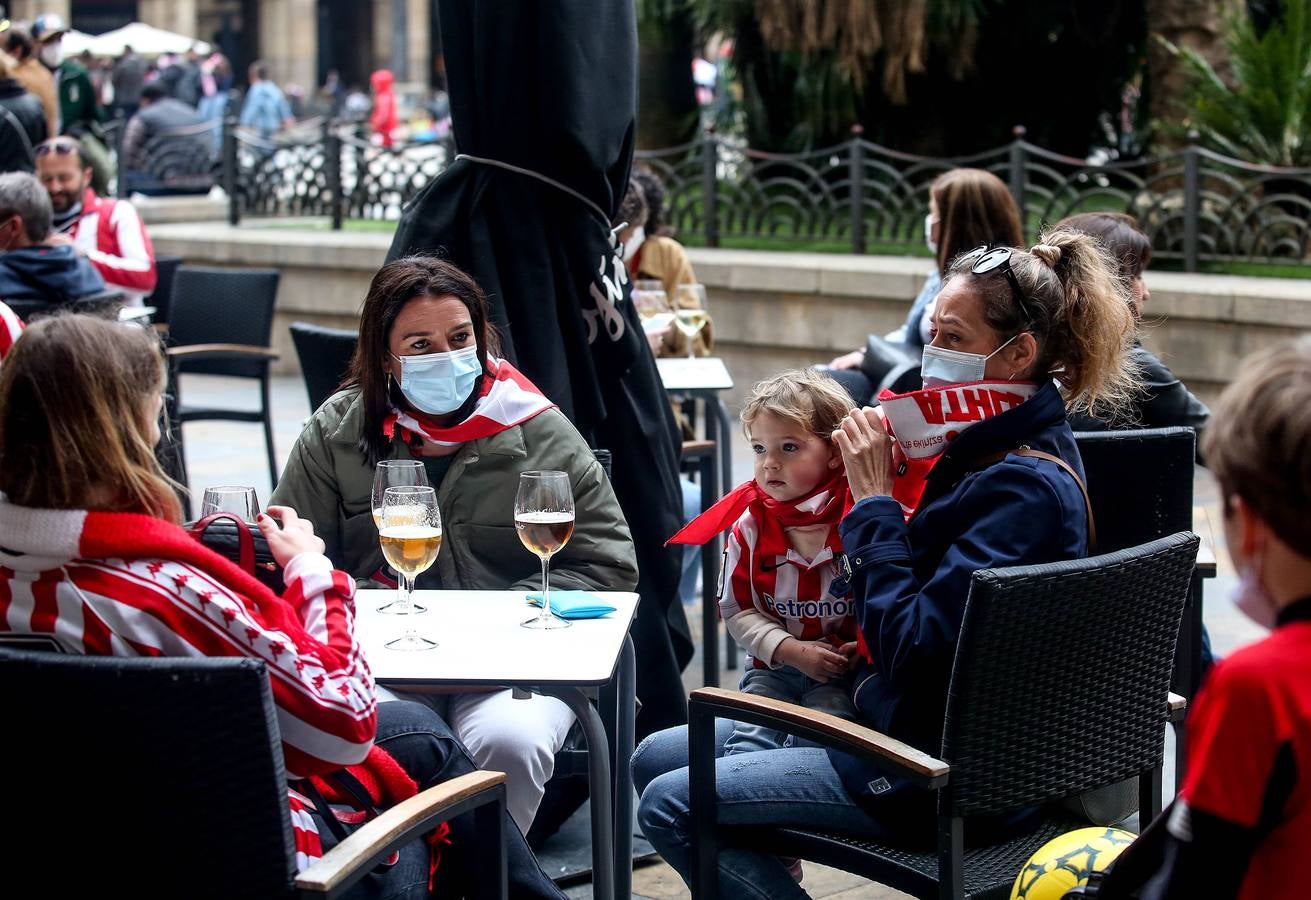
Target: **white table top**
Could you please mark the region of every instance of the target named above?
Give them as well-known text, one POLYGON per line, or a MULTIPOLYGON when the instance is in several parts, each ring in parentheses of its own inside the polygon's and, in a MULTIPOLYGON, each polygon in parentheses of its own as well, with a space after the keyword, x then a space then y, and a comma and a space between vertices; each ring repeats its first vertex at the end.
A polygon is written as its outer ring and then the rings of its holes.
POLYGON ((120 321, 129 321, 149 318, 155 314, 156 308, 151 306, 133 307, 124 306, 119 309, 118 317, 120 321))
POLYGON ((734 382, 723 360, 717 357, 706 357, 690 359, 682 358, 662 357, 655 360, 666 391, 716 390, 727 390, 733 388, 734 382))
POLYGON ((564 684, 597 685, 610 681, 637 608, 638 594, 622 592, 595 592, 618 609, 602 618, 573 620, 570 628, 534 631, 519 624, 537 611, 520 591, 414 591, 414 599, 428 611, 413 617, 377 613, 377 609, 397 598, 394 590, 362 590, 356 594, 356 632, 376 681, 389 686, 459 684, 524 685, 564 684), (409 619, 420 635, 438 642, 438 648, 421 651, 387 650, 384 643, 402 635, 409 619))

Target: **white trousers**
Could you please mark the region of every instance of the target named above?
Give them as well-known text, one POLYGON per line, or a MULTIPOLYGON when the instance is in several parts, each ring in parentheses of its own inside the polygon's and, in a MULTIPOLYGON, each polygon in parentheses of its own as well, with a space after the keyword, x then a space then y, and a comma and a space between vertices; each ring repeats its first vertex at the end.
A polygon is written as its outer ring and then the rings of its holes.
POLYGON ((379 700, 390 694, 392 698, 422 702, 434 708, 447 722, 480 768, 507 773, 507 809, 523 834, 527 833, 543 796, 545 784, 553 774, 555 754, 561 749, 575 717, 561 700, 534 694, 526 699, 515 699, 510 689, 487 693, 445 695, 393 693, 379 686, 379 700))

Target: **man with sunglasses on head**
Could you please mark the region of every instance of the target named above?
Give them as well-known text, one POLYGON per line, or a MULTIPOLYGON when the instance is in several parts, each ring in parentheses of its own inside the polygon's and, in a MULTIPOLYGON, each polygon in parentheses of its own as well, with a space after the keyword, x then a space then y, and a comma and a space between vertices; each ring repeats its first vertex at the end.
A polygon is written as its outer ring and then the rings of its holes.
POLYGON ((98 196, 92 186, 92 171, 83 158, 78 143, 67 137, 59 137, 41 143, 36 149, 36 174, 51 199, 55 232, 50 239, 53 244, 70 244, 78 255, 90 261, 108 285, 123 292, 125 305, 140 306, 154 290, 156 282, 155 254, 143 222, 131 202, 98 196))

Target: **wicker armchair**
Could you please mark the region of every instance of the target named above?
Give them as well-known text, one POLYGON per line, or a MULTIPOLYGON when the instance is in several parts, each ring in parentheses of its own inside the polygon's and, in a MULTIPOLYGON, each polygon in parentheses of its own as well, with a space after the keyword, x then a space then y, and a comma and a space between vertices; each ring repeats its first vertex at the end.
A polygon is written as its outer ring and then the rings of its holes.
POLYGON ((477 771, 425 790, 367 823, 297 875, 281 743, 267 670, 261 661, 235 658, 123 658, 68 655, 35 650, 50 645, 38 639, 22 643, 31 650, 0 646, 0 679, 10 687, 5 716, 11 739, 0 742, 0 762, 12 776, 6 792, 14 826, 0 846, 0 861, 15 896, 54 896, 85 888, 106 896, 217 898, 338 897, 395 850, 452 817, 473 811, 480 839, 460 852, 477 854, 484 897, 506 897, 506 852, 503 837, 505 775, 477 771))
POLYGON ((788 704, 718 689, 695 690, 690 705, 691 802, 696 864, 693 895, 701 900, 717 897, 717 855, 720 842, 806 859, 854 872, 921 898, 1005 898, 1024 861, 1040 846, 1058 834, 1088 824, 1058 810, 1056 801, 1137 776, 1143 822, 1160 811, 1164 724, 1182 712, 1183 700, 1168 693, 1173 652, 1198 545, 1196 535, 1181 533, 1138 547, 1084 560, 976 572, 972 582, 952 673, 939 759, 865 727, 788 704), (781 828, 720 829, 716 824, 714 726, 717 716, 767 725, 864 757, 936 794, 938 846, 920 853, 846 835, 781 828), (1000 814, 1037 805, 1046 813, 1032 832, 989 846, 965 847, 963 833, 966 818, 1000 814))

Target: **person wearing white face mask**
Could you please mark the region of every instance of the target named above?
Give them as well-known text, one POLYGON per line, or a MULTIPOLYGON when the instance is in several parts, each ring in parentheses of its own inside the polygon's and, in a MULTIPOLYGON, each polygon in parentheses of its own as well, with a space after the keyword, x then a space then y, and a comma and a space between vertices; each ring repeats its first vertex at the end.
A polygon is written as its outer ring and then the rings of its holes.
MULTIPOLYGON (((1018 246, 1024 241, 1017 207, 1005 183, 992 173, 980 169, 958 168, 941 174, 929 186, 929 208, 923 224, 925 246, 934 254, 935 265, 912 304, 904 324, 883 338, 871 334, 869 343, 889 342, 904 349, 912 357, 932 340, 933 303, 942 288, 943 280, 940 273, 946 272, 954 258, 982 244, 1018 246)), ((846 388, 858 406, 869 402, 877 388, 881 373, 866 360, 881 360, 885 353, 874 353, 869 346, 834 358, 829 364, 830 374, 846 388)))
POLYGON ((1272 634, 1229 655, 1212 669, 1189 712, 1187 773, 1177 800, 1117 860, 1093 895, 1100 898, 1149 897, 1302 897, 1306 884, 1293 876, 1311 853, 1311 526, 1307 511, 1311 503, 1311 336, 1303 336, 1250 356, 1217 404, 1202 446, 1223 498, 1225 543, 1240 579, 1235 601, 1238 608, 1272 634))
POLYGON ((30 29, 41 63, 54 74, 57 85, 59 124, 57 133, 74 137, 80 142, 83 157, 92 171, 92 186, 99 196, 109 196, 113 165, 102 126, 104 115, 88 71, 80 62, 64 54, 63 38, 69 29, 61 16, 52 13, 37 16, 30 29))
MULTIPOLYGON (((373 467, 382 459, 422 460, 442 514, 444 541, 434 567, 417 579, 419 588, 528 591, 540 588, 540 562, 522 548, 511 521, 520 472, 557 469, 569 473, 575 500, 576 526, 569 543, 551 559, 552 589, 633 590, 637 582, 636 557, 628 526, 606 475, 584 440, 553 403, 506 361, 497 358, 497 341, 482 291, 468 275, 444 260, 415 256, 388 263, 375 275, 362 309, 360 339, 344 386, 312 415, 295 446, 269 503, 291 506, 312 522, 334 564, 371 588, 394 584, 383 560, 372 512, 373 467)), ((555 698, 514 699, 510 691, 444 695, 435 705, 481 766, 508 773, 508 811, 525 834, 531 824, 574 716, 555 698)))

